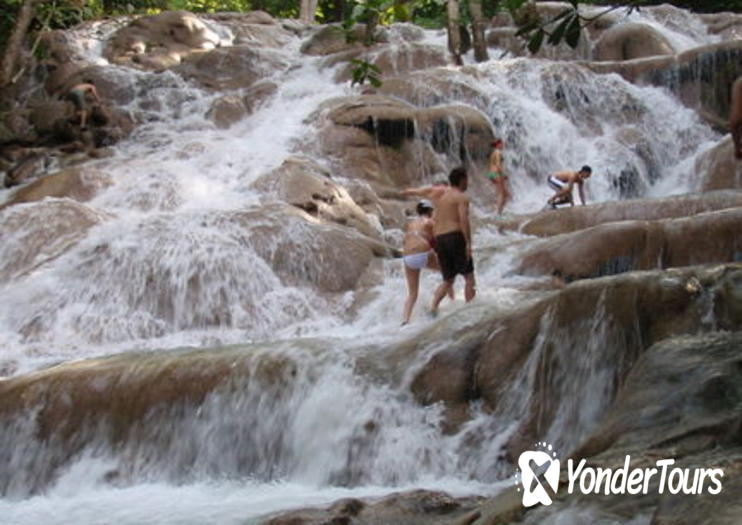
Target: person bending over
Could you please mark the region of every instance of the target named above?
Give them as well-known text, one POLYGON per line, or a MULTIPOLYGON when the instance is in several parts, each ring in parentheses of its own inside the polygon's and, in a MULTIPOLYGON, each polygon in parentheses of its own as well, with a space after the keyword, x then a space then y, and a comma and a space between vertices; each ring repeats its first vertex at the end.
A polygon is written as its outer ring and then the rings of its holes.
POLYGON ((586 204, 584 193, 584 181, 591 176, 592 170, 588 165, 582 167, 579 171, 563 171, 555 173, 547 177, 547 183, 556 193, 547 201, 547 205, 554 209, 560 204, 569 204, 574 207, 572 191, 575 184, 577 185, 582 205, 586 204))

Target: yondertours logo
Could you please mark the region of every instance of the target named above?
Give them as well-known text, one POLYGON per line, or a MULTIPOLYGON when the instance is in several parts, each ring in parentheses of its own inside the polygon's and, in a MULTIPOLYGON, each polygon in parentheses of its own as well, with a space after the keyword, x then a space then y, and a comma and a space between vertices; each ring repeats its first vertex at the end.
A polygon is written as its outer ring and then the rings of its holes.
MULTIPOLYGON (((655 466, 631 468, 631 457, 627 455, 622 466, 616 469, 587 466, 586 460, 582 459, 577 463, 572 459, 567 460, 567 491, 570 495, 576 491, 587 494, 622 495, 648 494, 650 490, 656 490, 660 494, 667 492, 675 494, 697 495, 706 493, 716 495, 722 491, 722 480, 724 473, 721 468, 672 468, 675 459, 661 459, 656 461, 655 466)), ((537 443, 538 450, 523 451, 518 460, 519 471, 516 475, 516 484, 521 485, 523 492, 522 503, 526 508, 539 504, 550 505, 555 497, 560 481, 560 463, 552 446, 545 443, 537 443)))
POLYGON ((560 462, 556 457, 556 452, 552 450, 552 446, 545 443, 540 443, 536 445, 544 450, 525 451, 521 454, 518 461, 520 476, 520 482, 523 488, 523 506, 528 507, 538 504, 551 505, 553 496, 557 493, 560 475, 560 462))

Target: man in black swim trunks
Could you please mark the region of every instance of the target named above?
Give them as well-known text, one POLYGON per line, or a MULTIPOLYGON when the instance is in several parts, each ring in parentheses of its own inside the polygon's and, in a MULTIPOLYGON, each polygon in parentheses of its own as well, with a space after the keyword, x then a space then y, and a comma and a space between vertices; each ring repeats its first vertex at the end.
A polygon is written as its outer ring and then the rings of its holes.
POLYGON ((450 184, 434 202, 435 208, 435 220, 433 232, 435 237, 435 248, 439 261, 443 282, 435 291, 431 307, 431 314, 436 315, 440 302, 453 286, 456 275, 461 274, 465 279, 465 299, 468 303, 473 299, 476 293, 473 267, 470 224, 469 217, 469 197, 464 193, 468 186, 468 177, 465 169, 461 167, 452 170, 449 176, 450 184))

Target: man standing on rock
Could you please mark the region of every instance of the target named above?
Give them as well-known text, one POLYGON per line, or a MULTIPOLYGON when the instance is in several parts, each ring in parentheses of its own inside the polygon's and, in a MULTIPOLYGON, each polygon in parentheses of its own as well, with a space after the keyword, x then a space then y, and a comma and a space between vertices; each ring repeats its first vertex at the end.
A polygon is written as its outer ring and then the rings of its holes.
POLYGON ((471 301, 476 294, 472 254, 471 231, 469 217, 469 198, 465 193, 468 186, 468 175, 463 167, 453 168, 449 175, 449 187, 437 186, 415 189, 407 189, 403 193, 408 196, 423 196, 432 200, 435 208, 433 232, 435 241, 434 245, 444 282, 435 290, 431 307, 431 315, 436 316, 442 298, 452 290, 455 278, 459 274, 464 275, 465 287, 464 295, 467 302, 471 301))
POLYGON ((81 129, 86 129, 86 121, 90 112, 87 99, 88 95, 92 96, 98 104, 102 103, 94 85, 88 82, 77 84, 70 88, 65 97, 75 105, 76 115, 80 117, 80 125, 81 129))
POLYGON ((574 184, 577 184, 582 205, 586 205, 584 194, 584 181, 591 176, 592 170, 590 166, 585 165, 578 172, 570 171, 561 171, 547 177, 547 182, 551 188, 557 192, 547 201, 547 205, 556 210, 557 204, 564 204, 568 203, 574 206, 572 191, 574 184))

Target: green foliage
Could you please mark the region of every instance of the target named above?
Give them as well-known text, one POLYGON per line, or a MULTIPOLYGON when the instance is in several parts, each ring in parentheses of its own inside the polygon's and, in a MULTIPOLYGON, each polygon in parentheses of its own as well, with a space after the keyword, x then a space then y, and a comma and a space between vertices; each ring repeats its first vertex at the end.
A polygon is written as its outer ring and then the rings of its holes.
POLYGON ((220 11, 240 12, 250 10, 250 2, 247 0, 167 0, 167 9, 174 10, 185 10, 197 13, 212 13, 220 11))
POLYGON ((21 4, 20 0, 0 0, 0 49, 4 48, 7 38, 9 37, 16 19, 16 14, 21 4))
POLYGON ((352 70, 352 77, 351 86, 359 85, 363 85, 368 81, 375 88, 381 87, 382 83, 380 79, 381 70, 375 65, 369 62, 357 59, 354 59, 350 62, 355 66, 352 70))

